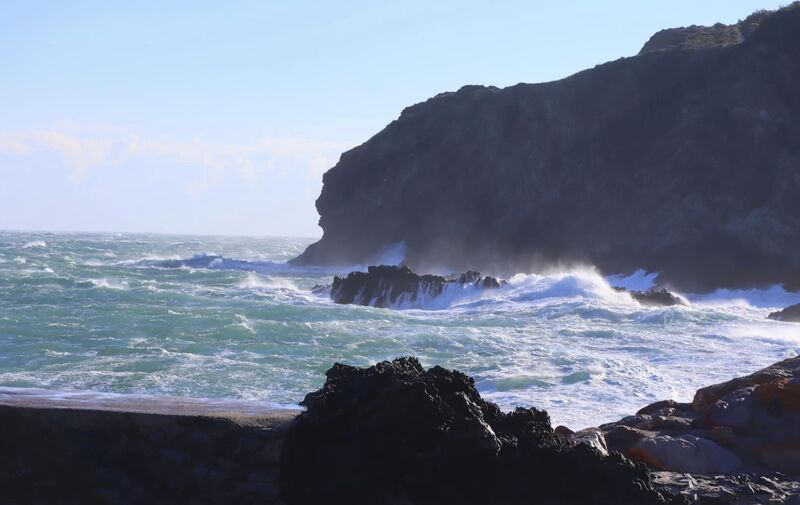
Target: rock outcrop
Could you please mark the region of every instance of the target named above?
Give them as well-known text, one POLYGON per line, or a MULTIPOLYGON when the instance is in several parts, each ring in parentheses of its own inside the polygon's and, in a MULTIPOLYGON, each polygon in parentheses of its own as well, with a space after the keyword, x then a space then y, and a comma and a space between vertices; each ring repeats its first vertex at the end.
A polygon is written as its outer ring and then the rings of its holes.
POLYGON ((647 471, 617 454, 607 456, 586 444, 571 445, 552 431, 547 413, 534 408, 502 413, 497 406, 481 399, 470 377, 438 367, 424 370, 415 358, 401 358, 364 369, 337 364, 328 371, 324 388, 308 395, 302 403, 307 407, 286 435, 282 452, 281 473, 283 498, 289 505, 326 503, 481 504, 663 504, 666 496, 653 489, 647 471))
POLYGON ((660 289, 652 289, 644 291, 631 290, 621 287, 614 287, 615 291, 628 293, 631 297, 642 305, 649 306, 671 306, 684 304, 684 302, 681 298, 664 288, 660 289))
POLYGON ((594 264, 605 274, 627 274, 638 269, 661 273, 658 282, 685 292, 704 292, 719 288, 748 288, 779 283, 797 291, 800 285, 800 141, 800 3, 774 13, 759 13, 758 22, 740 26, 719 43, 652 44, 642 55, 610 62, 553 83, 515 85, 507 88, 467 86, 405 109, 399 118, 362 145, 344 153, 338 163, 325 174, 317 207, 324 236, 294 261, 300 264, 370 264, 392 245, 403 242, 407 249, 406 264, 417 271, 478 269, 501 272, 535 271, 557 264, 594 264))
POLYGON ((768 315, 768 318, 773 320, 789 322, 800 322, 800 304, 795 304, 777 312, 773 312, 768 315))
MULTIPOLYGON (((481 276, 479 272, 468 271, 449 278, 436 275, 419 275, 413 272, 407 267, 382 265, 369 267, 367 272, 353 271, 345 277, 335 276, 330 287, 330 296, 333 301, 340 304, 354 304, 377 307, 409 307, 420 306, 444 294, 448 289, 472 287, 479 290, 499 288, 504 282, 490 276, 481 276)), ((327 290, 323 288, 315 290, 321 293, 327 290)))
MULTIPOLYGON (((711 493, 711 488, 742 489, 747 485, 758 487, 758 494, 775 502, 800 503, 800 356, 782 361, 748 376, 697 390, 692 404, 669 401, 657 402, 618 422, 600 426, 600 434, 594 434, 611 451, 617 451, 633 460, 648 464, 653 470, 705 476, 728 475, 717 480, 706 478, 707 491, 711 493)), ((577 442, 584 440, 579 432, 568 436, 577 442)), ((663 481, 674 477, 662 476, 663 481)))

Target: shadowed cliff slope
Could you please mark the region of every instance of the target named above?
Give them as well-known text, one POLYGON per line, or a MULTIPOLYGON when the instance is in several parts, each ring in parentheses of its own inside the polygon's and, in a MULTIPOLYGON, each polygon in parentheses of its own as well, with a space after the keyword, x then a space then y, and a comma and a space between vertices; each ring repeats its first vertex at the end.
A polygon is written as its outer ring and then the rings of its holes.
POLYGON ((721 287, 748 287, 778 283, 800 289, 800 119, 800 10, 797 3, 747 25, 747 36, 734 44, 699 44, 668 46, 604 64, 556 82, 517 85, 506 88, 467 86, 405 109, 399 118, 362 145, 343 154, 339 162, 323 176, 324 187, 316 204, 325 236, 294 261, 307 264, 348 264, 374 262, 386 248, 403 240, 407 249, 406 263, 419 272, 439 268, 497 271, 535 270, 557 263, 591 263, 606 273, 622 273, 641 268, 661 273, 660 281, 684 290, 703 291, 721 287))

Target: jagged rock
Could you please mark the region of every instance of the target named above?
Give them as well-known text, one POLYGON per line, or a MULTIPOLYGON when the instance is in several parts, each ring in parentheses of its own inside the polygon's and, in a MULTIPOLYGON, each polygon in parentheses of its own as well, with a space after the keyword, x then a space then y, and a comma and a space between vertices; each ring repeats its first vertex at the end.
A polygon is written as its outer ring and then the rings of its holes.
POLYGON ((619 292, 626 292, 639 303, 646 306, 671 306, 684 304, 683 300, 679 297, 670 292, 666 288, 658 289, 652 289, 644 291, 631 290, 621 287, 614 287, 615 290, 619 292))
POLYGON ((405 266, 395 266, 382 265, 378 266, 369 266, 367 272, 352 272, 345 277, 335 276, 330 287, 330 296, 334 302, 342 304, 356 304, 383 308, 418 304, 434 299, 443 294, 448 287, 458 286, 462 287, 473 286, 479 289, 495 289, 501 287, 501 282, 490 276, 482 277, 479 272, 468 271, 451 278, 435 275, 418 275, 405 266))
POLYGON ((783 476, 730 475, 724 476, 708 476, 669 472, 653 472, 653 479, 658 485, 686 496, 692 505, 753 505, 767 503, 777 505, 796 505, 800 503, 800 482, 793 480, 788 480, 783 476))
POLYGON ((401 241, 406 245, 405 263, 415 270, 475 268, 496 271, 537 271, 561 264, 593 264, 604 274, 629 273, 638 269, 659 273, 659 282, 683 292, 707 292, 719 288, 753 288, 779 283, 800 290, 800 179, 797 175, 800 153, 800 133, 800 5, 796 4, 763 18, 739 44, 688 51, 657 51, 609 62, 556 82, 497 87, 467 86, 404 109, 399 118, 361 145, 345 153, 323 177, 323 189, 316 203, 324 236, 294 261, 301 264, 373 264, 385 249, 401 241))
POLYGON ((608 449, 603 432, 597 428, 589 428, 571 433, 567 437, 570 442, 577 444, 585 444, 593 448, 605 457, 609 454, 608 449))
POLYGON ((303 403, 307 408, 290 429, 283 444, 281 474, 283 497, 289 505, 328 503, 467 504, 635 504, 662 503, 665 498, 650 486, 647 472, 617 454, 606 456, 586 444, 573 445, 553 433, 547 413, 534 409, 520 409, 503 414, 497 406, 481 399, 472 379, 460 373, 435 367, 425 371, 415 358, 401 358, 364 369, 337 364, 327 372, 326 384, 318 391, 307 395, 303 403))
POLYGON ((800 304, 796 304, 779 311, 773 312, 768 315, 768 318, 774 320, 788 322, 800 322, 800 304))

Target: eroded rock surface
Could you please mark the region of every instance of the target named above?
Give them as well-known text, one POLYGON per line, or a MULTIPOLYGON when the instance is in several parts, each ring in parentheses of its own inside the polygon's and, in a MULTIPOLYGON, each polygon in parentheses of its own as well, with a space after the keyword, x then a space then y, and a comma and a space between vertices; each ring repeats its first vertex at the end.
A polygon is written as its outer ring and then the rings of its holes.
POLYGON ((468 271, 449 278, 431 274, 421 275, 412 272, 408 267, 382 265, 368 267, 368 272, 352 272, 345 277, 335 276, 330 287, 330 297, 334 302, 342 304, 354 304, 378 307, 401 307, 420 306, 441 296, 449 289, 458 288, 493 289, 498 288, 505 282, 490 276, 481 276, 480 272, 468 271))
POLYGON ((698 478, 701 494, 722 496, 725 500, 713 503, 755 503, 755 497, 768 498, 775 503, 800 503, 800 356, 779 362, 752 374, 697 390, 692 404, 669 401, 657 402, 640 410, 636 415, 599 427, 609 451, 617 451, 658 471, 686 473, 698 478))
MULTIPOLYGON (((281 461, 282 491, 289 505, 326 503, 467 504, 656 504, 674 498, 654 490, 644 466, 637 466, 618 454, 604 456, 602 451, 585 444, 572 445, 553 432, 547 413, 533 408, 504 413, 495 405, 481 399, 471 377, 436 366, 426 371, 415 358, 401 358, 364 369, 338 364, 329 370, 324 388, 305 397, 306 412, 300 415, 285 439, 281 461)), ((588 442, 594 437, 586 433, 588 442)))
POLYGON ((616 291, 628 293, 635 300, 641 304, 647 306, 666 306, 681 305, 685 303, 681 298, 664 288, 660 289, 652 289, 644 291, 631 290, 621 287, 613 287, 616 291))

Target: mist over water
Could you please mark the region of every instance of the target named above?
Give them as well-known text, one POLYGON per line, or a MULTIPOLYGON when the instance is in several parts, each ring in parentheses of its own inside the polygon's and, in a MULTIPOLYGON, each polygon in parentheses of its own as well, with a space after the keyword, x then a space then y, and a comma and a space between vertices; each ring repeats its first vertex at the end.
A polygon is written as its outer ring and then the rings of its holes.
POLYGON ((10 233, 0 233, 0 387, 42 388, 54 391, 88 391, 252 400, 293 405, 324 382, 324 372, 336 361, 362 366, 403 355, 417 355, 425 366, 440 365, 461 370, 475 378, 482 395, 506 408, 534 405, 548 410, 555 423, 578 428, 618 419, 655 400, 670 398, 687 401, 698 387, 749 372, 800 352, 800 325, 765 320, 769 312, 800 301, 800 296, 777 288, 762 291, 722 292, 700 297, 684 294, 691 305, 665 308, 642 307, 625 294, 613 291, 611 284, 645 289, 653 276, 606 279, 589 269, 547 275, 517 274, 501 290, 452 290, 430 304, 393 310, 337 305, 310 291, 317 284, 328 284, 337 271, 321 268, 293 268, 284 264, 312 242, 304 239, 204 237, 120 234, 10 233))

